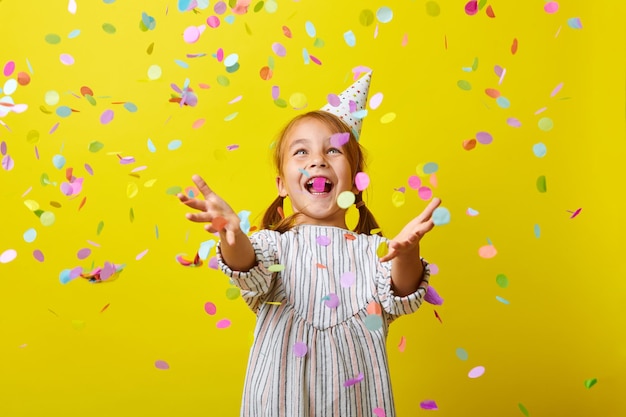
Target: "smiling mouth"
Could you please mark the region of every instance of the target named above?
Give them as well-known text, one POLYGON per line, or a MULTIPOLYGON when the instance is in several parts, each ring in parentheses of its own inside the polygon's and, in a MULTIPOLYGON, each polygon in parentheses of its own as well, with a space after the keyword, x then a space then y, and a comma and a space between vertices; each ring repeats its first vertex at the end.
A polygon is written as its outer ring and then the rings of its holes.
POLYGON ((305 185, 305 187, 309 193, 318 195, 320 194, 329 193, 333 189, 334 185, 330 180, 324 177, 314 177, 309 179, 305 185))

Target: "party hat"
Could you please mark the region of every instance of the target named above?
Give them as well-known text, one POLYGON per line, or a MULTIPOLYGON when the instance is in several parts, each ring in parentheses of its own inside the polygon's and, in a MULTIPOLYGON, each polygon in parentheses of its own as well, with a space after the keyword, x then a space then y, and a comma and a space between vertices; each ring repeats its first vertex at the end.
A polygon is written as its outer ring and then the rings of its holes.
POLYGON ((321 110, 334 114, 340 118, 353 129, 356 139, 360 137, 362 125, 362 120, 367 114, 366 107, 372 72, 369 72, 355 82, 338 96, 332 94, 328 96, 328 104, 324 106, 321 110))

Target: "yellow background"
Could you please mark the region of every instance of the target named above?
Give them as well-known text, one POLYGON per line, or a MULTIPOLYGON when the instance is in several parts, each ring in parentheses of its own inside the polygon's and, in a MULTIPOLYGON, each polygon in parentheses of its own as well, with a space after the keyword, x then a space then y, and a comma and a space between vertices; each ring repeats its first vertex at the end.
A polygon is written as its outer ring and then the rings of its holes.
POLYGON ((440 269, 430 280, 445 301, 441 306, 425 304, 417 314, 400 319, 391 328, 388 344, 398 416, 521 416, 520 403, 531 416, 625 416, 626 328, 623 246, 626 206, 623 196, 625 33, 623 1, 561 1, 558 13, 546 14, 543 1, 488 1, 474 17, 464 13, 465 1, 439 1, 440 15, 428 15, 425 1, 279 1, 277 10, 248 11, 245 15, 222 14, 219 28, 207 28, 193 45, 182 40, 186 27, 205 25, 214 7, 181 13, 175 1, 77 1, 77 13, 68 12, 68 1, 0 2, 1 65, 14 60, 17 70, 7 78, 0 73, 0 87, 20 71, 29 73, 32 81, 11 94, 16 103, 28 103, 28 111, 1 118, 0 137, 16 167, 0 170, 1 221, 0 253, 14 249, 18 258, 0 265, 0 416, 132 416, 235 416, 238 411, 254 316, 240 299, 228 299, 229 280, 205 264, 200 268, 183 267, 175 260, 178 254, 194 255, 203 241, 215 238, 184 218, 185 210, 167 189, 191 186, 190 175, 198 173, 238 211, 248 209, 255 224, 276 194, 269 147, 278 129, 301 110, 274 105, 271 88, 277 85, 286 103, 296 92, 306 95, 309 110, 323 106, 329 93, 338 94, 352 82, 352 69, 361 65, 374 69, 370 95, 383 92, 383 104, 366 115, 361 142, 368 150, 371 182, 367 202, 390 238, 427 205, 406 182, 421 163, 438 163, 435 192, 451 212, 451 223, 436 228, 423 240, 423 255, 440 269), (108 262, 127 265, 116 281, 94 285, 80 278, 62 285, 60 272, 79 266, 89 270, 108 262), (172 82, 181 87, 187 78, 199 100, 195 108, 170 102, 172 82), (85 182, 81 194, 68 199, 59 191, 68 167, 85 182), (364 25, 358 20, 362 10, 375 12, 384 5, 394 11, 391 22, 364 25), (219 49, 239 55, 239 70, 231 74, 213 55, 219 49), (57 216, 53 225, 45 227, 25 203, 29 199, 57 216), (483 130, 492 134, 494 141, 467 152, 461 144, 483 130), (502 109, 484 91, 496 87, 512 104, 502 109), (491 241, 499 253, 492 259, 480 258, 477 250, 491 241), (140 30, 142 11, 155 18, 155 30, 140 30), (405 187, 405 203, 398 208, 391 202, 395 188, 405 187), (274 75, 263 81, 258 72, 273 59, 274 75), (158 64, 164 72, 158 80, 148 80, 149 66, 158 64), (546 156, 538 159, 531 148, 540 141, 548 147, 546 156), (58 105, 45 104, 45 93, 54 90, 60 94, 58 105), (79 93, 84 85, 94 90, 95 107, 79 93), (304 31, 307 20, 314 25, 321 47, 304 31), (537 127, 540 118, 549 117, 555 126, 547 132, 537 127), (271 52, 274 41, 284 45, 288 53, 282 58, 271 52), (102 125, 99 117, 108 108, 116 113, 111 123, 102 125), (476 366, 485 366, 485 375, 472 380, 467 373, 476 366), (439 411, 421 410, 420 401, 435 400, 439 411), (58 153, 66 158, 64 169, 56 169, 51 160, 58 153), (55 113, 60 105, 77 110, 64 119, 55 113), (27 243, 22 235, 32 227, 38 232, 35 242, 27 243), (63 65, 58 57, 64 52, 75 57, 74 65, 63 65), (323 62, 304 64, 302 48, 323 62), (536 179, 545 174, 548 192, 538 192, 536 179), (352 29, 357 45, 349 47, 342 36, 352 29), (87 260, 76 259, 81 247, 93 250, 87 260), (105 145, 99 152, 89 152, 88 145, 97 140, 105 145), (58 33, 62 42, 51 46, 44 37, 58 33), (507 69, 501 84, 493 69, 497 65, 507 69), (498 287, 496 275, 506 274, 509 287, 498 287), (37 144, 25 140, 33 129, 41 134, 37 144), (203 310, 208 301, 218 306, 213 317, 203 310), (138 112, 126 111, 119 102, 134 102, 138 112), (580 18, 582 29, 570 28, 568 18, 580 18), (523 125, 513 129, 505 120, 515 116, 523 125), (121 165, 118 157, 135 157, 135 164, 121 165), (215 327, 220 319, 232 320, 229 329, 215 327), (168 142, 182 140, 180 149, 168 151, 168 142), (44 263, 33 258, 35 248, 44 252, 44 263), (471 83, 470 91, 457 87, 459 79, 471 83), (117 28, 113 35, 102 30, 105 22, 117 28), (380 120, 391 111, 397 115, 389 124, 380 120), (57 185, 41 185, 43 172, 57 185), (167 361, 169 370, 157 369, 155 361, 167 361), (468 352, 466 361, 456 356, 458 347, 468 352), (228 76, 229 86, 219 85, 217 76, 228 76), (138 194, 129 198, 128 186, 138 186, 138 194), (595 377, 598 383, 588 390, 584 383, 595 377), (283 25, 292 30, 291 40, 283 35, 283 25), (206 119, 202 128, 191 127, 197 119, 206 119), (518 52, 511 54, 513 39, 518 39, 518 52), (551 93, 560 82, 564 87, 552 98, 551 93), (492 7, 496 18, 486 16, 487 5, 492 7), (403 353, 397 348, 402 338, 407 342, 403 353), (468 207, 480 214, 467 216, 468 207))

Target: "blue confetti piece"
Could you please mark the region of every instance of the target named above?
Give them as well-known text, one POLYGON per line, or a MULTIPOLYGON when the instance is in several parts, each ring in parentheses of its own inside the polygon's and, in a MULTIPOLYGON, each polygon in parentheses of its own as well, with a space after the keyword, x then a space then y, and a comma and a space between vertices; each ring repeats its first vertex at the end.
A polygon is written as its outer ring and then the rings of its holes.
POLYGON ((353 32, 352 31, 348 31, 344 33, 344 39, 347 45, 351 47, 354 47, 356 44, 356 38, 353 32))
POLYGON ((533 152, 535 156, 541 158, 545 156, 547 152, 547 148, 545 144, 541 143, 536 143, 538 144, 533 145, 533 152))
POLYGON ((64 118, 70 116, 72 112, 70 108, 66 106, 60 106, 56 109, 56 113, 59 117, 63 117, 64 118))
POLYGON ((496 300, 506 305, 510 304, 509 303, 509 301, 499 296, 496 296, 496 300))
POLYGON ((132 113, 136 112, 137 110, 137 106, 133 103, 129 102, 125 102, 123 106, 126 110, 132 113))
POLYGON ((499 96, 496 100, 497 105, 501 108, 506 109, 510 107, 510 101, 505 97, 499 96))
POLYGON ((304 63, 306 65, 310 64, 310 57, 308 52, 306 48, 303 48, 303 51, 302 51, 304 63))
POLYGON ((248 234, 251 226, 249 220, 249 215, 252 213, 249 211, 243 210, 238 213, 238 217, 240 218, 240 227, 244 234, 248 234))
POLYGON ((224 22, 225 21, 230 24, 233 24, 235 20, 235 16, 233 15, 229 15, 224 18, 224 22))
POLYGON ((305 28, 306 32, 309 37, 314 38, 316 35, 316 30, 312 22, 308 21, 305 24, 305 28))
POLYGON ((79 36, 81 32, 79 29, 76 29, 72 31, 68 34, 68 38, 70 39, 73 39, 79 36))
POLYGON ((437 207, 433 212, 432 217, 433 223, 437 226, 444 225, 449 223, 451 218, 450 213, 448 209, 444 207, 437 207))
POLYGON ((467 360, 469 356, 468 355, 467 351, 464 349, 459 347, 459 348, 456 349, 456 356, 461 360, 467 360))
POLYGON ((156 148, 154 144, 153 143, 149 137, 147 144, 149 151, 153 153, 156 152, 156 148))
POLYGON ((199 258, 203 260, 203 261, 206 260, 209 254, 211 249, 215 246, 215 241, 213 240, 208 240, 206 241, 201 243, 198 253, 199 258))
POLYGON ((367 116, 368 112, 368 110, 364 109, 353 112, 351 114, 354 118, 361 119, 362 119, 367 116))
POLYGON ((182 145, 182 141, 180 140, 172 140, 168 145, 168 150, 172 150, 171 151, 179 149, 182 145))
POLYGON ((174 60, 175 63, 182 68, 186 69, 189 68, 189 65, 185 62, 181 60, 175 59, 177 60, 174 60))
POLYGON ((423 167, 423 172, 426 174, 432 174, 438 171, 438 164, 434 162, 427 162, 423 167))
POLYGON ((61 283, 62 284, 66 284, 71 281, 71 277, 70 276, 71 271, 72 270, 66 269, 60 272, 59 279, 61 283))
POLYGON ((541 230, 540 231, 540 226, 537 224, 535 224, 534 227, 534 234, 536 238, 540 238, 541 230))

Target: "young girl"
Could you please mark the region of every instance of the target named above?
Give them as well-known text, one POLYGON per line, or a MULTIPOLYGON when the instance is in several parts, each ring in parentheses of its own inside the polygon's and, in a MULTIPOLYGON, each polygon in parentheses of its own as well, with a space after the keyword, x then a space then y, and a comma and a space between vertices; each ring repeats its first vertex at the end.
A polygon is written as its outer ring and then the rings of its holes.
POLYGON ((191 199, 181 194, 178 199, 198 212, 186 216, 193 222, 211 222, 204 228, 213 233, 219 232, 218 259, 222 270, 241 290, 242 297, 258 317, 250 354, 240 416, 302 417, 395 416, 386 351, 386 337, 389 325, 396 317, 416 311, 423 301, 428 284, 429 272, 427 263, 420 258, 419 240, 433 228, 432 213, 441 201, 436 198, 391 241, 370 231, 378 227, 355 185, 355 175, 364 169, 363 151, 351 128, 338 117, 326 111, 313 111, 296 117, 284 127, 276 143, 274 158, 278 172, 276 181, 279 195, 264 216, 261 230, 248 236, 240 229, 240 220, 234 210, 197 175, 192 178, 205 200, 191 199), (348 230, 345 221, 346 209, 337 205, 337 197, 344 191, 354 192, 361 219, 354 231, 348 230), (330 137, 338 133, 350 133, 349 141, 341 146, 334 146, 330 137), (283 219, 282 204, 287 195, 291 201, 294 215, 283 219), (378 256, 380 244, 387 250, 383 257, 378 256))

